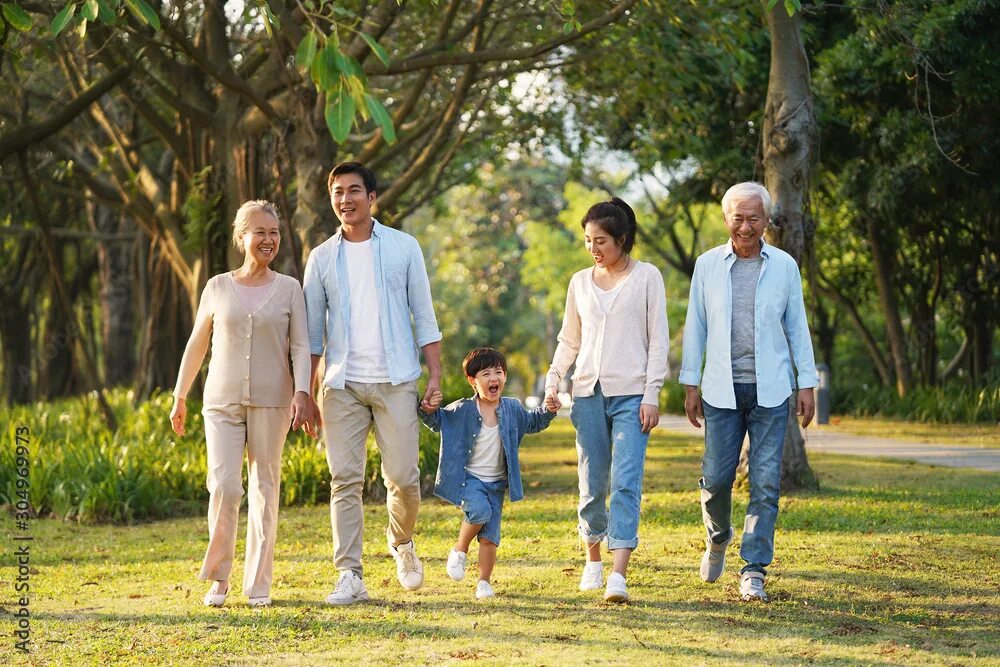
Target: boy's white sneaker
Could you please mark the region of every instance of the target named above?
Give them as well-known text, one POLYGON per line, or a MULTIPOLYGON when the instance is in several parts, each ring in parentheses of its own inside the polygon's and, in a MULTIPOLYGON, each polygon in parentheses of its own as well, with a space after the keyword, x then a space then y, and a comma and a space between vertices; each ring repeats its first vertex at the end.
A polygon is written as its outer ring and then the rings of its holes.
POLYGON ((603 584, 603 565, 601 561, 593 562, 588 561, 585 565, 579 586, 580 591, 599 590, 603 584))
POLYGON ((607 584, 604 597, 605 600, 611 602, 624 602, 628 601, 629 597, 626 586, 626 580, 624 576, 616 572, 612 572, 607 579, 607 584))
POLYGON ((484 580, 480 580, 477 585, 475 595, 477 599, 486 599, 495 597, 495 593, 490 583, 484 580))
POLYGON ((449 577, 456 581, 460 581, 464 579, 466 569, 467 553, 459 552, 453 548, 448 555, 446 570, 449 577))
POLYGON ((413 540, 395 547, 389 544, 389 549, 396 562, 397 579, 404 589, 410 591, 419 589, 423 583, 423 566, 416 554, 413 540))
POLYGON ((352 604, 356 602, 368 600, 369 596, 365 586, 361 578, 352 569, 342 572, 334 589, 326 598, 327 603, 333 605, 345 605, 352 604))

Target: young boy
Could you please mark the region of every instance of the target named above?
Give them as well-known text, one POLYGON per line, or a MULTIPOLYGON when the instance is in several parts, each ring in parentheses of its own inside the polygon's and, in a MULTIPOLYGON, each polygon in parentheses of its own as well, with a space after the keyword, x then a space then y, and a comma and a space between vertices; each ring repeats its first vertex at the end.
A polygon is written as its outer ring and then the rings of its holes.
POLYGON ((548 400, 544 408, 528 411, 514 399, 502 398, 507 366, 504 356, 495 349, 482 347, 472 350, 463 361, 463 372, 476 393, 473 397, 459 400, 439 410, 442 394, 436 391, 430 400, 421 404, 420 415, 425 424, 441 435, 439 463, 434 492, 437 496, 464 509, 464 517, 456 544, 448 556, 447 573, 455 581, 464 579, 468 547, 475 536, 479 541, 479 579, 475 593, 477 600, 495 596, 490 580, 500 539, 501 515, 505 489, 509 490, 511 501, 522 500, 523 494, 518 457, 520 442, 524 434, 540 432, 550 424, 560 406, 558 401, 548 400))

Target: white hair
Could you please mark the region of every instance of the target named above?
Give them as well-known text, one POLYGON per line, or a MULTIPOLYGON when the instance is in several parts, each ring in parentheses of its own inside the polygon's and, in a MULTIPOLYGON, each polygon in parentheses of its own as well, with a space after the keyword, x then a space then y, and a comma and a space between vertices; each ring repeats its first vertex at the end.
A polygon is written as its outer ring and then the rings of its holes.
POLYGON ((723 213, 727 219, 732 209, 738 202, 755 197, 759 199, 763 206, 765 222, 770 219, 772 205, 772 201, 769 192, 762 184, 752 181, 747 181, 736 184, 729 188, 724 195, 721 202, 723 213))
POLYGON ((280 218, 276 205, 266 200, 248 200, 241 205, 237 211, 233 223, 233 234, 232 241, 235 248, 242 253, 244 252, 242 241, 243 236, 247 233, 250 223, 250 219, 253 214, 257 212, 264 212, 274 217, 274 219, 280 223, 280 218))

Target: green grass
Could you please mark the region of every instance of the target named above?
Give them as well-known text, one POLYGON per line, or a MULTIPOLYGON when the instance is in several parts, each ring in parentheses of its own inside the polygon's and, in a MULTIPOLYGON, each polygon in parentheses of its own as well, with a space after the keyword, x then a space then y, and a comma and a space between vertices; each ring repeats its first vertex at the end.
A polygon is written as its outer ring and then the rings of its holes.
POLYGON ((837 432, 925 443, 983 447, 984 448, 1000 448, 1000 424, 979 423, 967 424, 941 424, 912 422, 888 418, 865 418, 846 416, 832 416, 829 425, 814 424, 810 427, 829 432, 837 432))
MULTIPOLYGON (((238 543, 233 596, 221 611, 200 606, 205 587, 196 577, 207 536, 203 518, 185 518, 127 526, 90 526, 52 520, 34 521, 32 624, 35 652, 26 660, 14 654, 10 614, 14 607, 11 560, 3 560, 0 664, 268 664, 397 663, 578 664, 967 665, 1000 664, 997 552, 1000 548, 1000 477, 989 473, 814 454, 810 458, 822 481, 821 491, 783 498, 767 605, 740 603, 736 591, 737 551, 730 549, 730 568, 717 585, 702 584, 696 570, 702 547, 697 489, 701 444, 689 438, 657 433, 649 449, 640 544, 629 579, 633 602, 618 607, 576 590, 582 558, 575 530, 576 470, 571 427, 561 418, 544 434, 527 438, 522 452, 527 500, 506 506, 503 537, 494 582, 500 597, 483 605, 474 599, 474 549, 466 582, 454 583, 444 574, 444 562, 461 520, 458 509, 429 498, 422 507, 416 539, 426 567, 426 585, 416 593, 401 591, 384 548, 385 510, 381 503, 366 504, 365 578, 374 601, 344 609, 321 604, 334 582, 328 512, 324 506, 290 508, 282 513, 273 592, 273 608, 249 610, 239 596, 243 540, 238 543)), ((746 509, 742 493, 735 502, 737 517, 746 509)))

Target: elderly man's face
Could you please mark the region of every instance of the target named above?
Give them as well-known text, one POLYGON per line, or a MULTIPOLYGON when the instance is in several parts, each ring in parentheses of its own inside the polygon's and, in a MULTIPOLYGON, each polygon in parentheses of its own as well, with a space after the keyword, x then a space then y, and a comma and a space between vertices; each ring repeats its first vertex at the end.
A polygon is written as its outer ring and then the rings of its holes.
POLYGON ((734 250, 739 257, 754 257, 759 255, 761 238, 767 225, 767 220, 764 213, 763 203, 756 197, 751 197, 746 199, 738 200, 725 217, 725 221, 733 242, 734 250))

